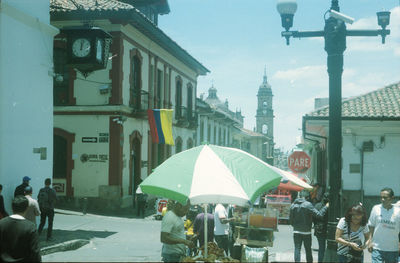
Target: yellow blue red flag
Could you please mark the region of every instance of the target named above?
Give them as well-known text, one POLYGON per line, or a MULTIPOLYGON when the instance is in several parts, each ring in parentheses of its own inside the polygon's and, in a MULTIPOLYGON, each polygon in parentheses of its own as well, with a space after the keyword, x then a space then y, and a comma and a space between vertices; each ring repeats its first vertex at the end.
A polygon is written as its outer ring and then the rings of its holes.
POLYGON ((174 145, 174 141, 172 131, 172 117, 173 109, 148 109, 148 120, 149 122, 151 135, 153 143, 158 143, 163 144, 174 145))

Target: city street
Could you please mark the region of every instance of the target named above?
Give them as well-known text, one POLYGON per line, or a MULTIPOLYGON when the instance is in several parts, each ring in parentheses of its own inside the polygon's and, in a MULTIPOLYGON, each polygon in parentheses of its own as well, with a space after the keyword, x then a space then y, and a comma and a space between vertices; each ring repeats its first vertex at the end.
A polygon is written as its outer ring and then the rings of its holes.
MULTIPOLYGON (((89 243, 76 250, 60 252, 46 255, 41 258, 45 262, 57 262, 64 261, 73 262, 81 261, 94 262, 98 261, 107 262, 152 262, 161 260, 161 244, 159 240, 161 221, 153 220, 151 216, 144 219, 114 217, 94 215, 90 214, 82 215, 78 213, 70 214, 56 214, 54 226, 54 236, 58 241, 76 239, 90 239, 89 243)), ((269 262, 293 262, 293 245, 291 227, 287 225, 279 225, 279 231, 275 233, 274 247, 269 248, 269 262)), ((313 236, 313 253, 314 261, 317 261, 317 241, 313 236)), ((370 262, 370 254, 366 253, 364 262, 370 262)), ((305 254, 303 249, 301 259, 305 261, 305 254)))

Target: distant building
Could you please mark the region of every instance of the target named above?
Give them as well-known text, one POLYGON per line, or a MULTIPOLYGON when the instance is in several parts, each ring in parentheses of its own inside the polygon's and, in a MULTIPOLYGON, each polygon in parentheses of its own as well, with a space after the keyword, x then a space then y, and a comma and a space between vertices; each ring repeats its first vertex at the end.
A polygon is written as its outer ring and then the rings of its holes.
POLYGON ((273 164, 274 152, 274 135, 273 131, 274 127, 273 99, 273 97, 271 86, 268 82, 266 72, 264 72, 263 81, 259 88, 257 95, 257 102, 256 123, 256 132, 263 135, 265 140, 263 143, 262 151, 262 155, 266 156, 266 160, 271 164, 273 164))
MULTIPOLYGON (((342 155, 342 197, 343 203, 342 212, 353 203, 363 202, 369 210, 374 204, 379 203, 379 191, 386 186, 393 188, 396 196, 400 191, 400 179, 398 175, 400 170, 400 82, 359 96, 346 99, 342 101, 342 134, 343 138, 342 155)), ((303 116, 303 135, 310 145, 312 154, 312 163, 311 172, 313 181, 323 184, 328 184, 329 179, 327 173, 327 153, 329 106, 325 106, 303 116)))
POLYGON ((243 117, 240 112, 236 111, 236 112, 229 110, 229 105, 227 100, 223 104, 219 99, 217 95, 217 90, 213 85, 208 91, 208 97, 204 100, 200 99, 196 99, 196 107, 198 115, 197 144, 198 146, 204 142, 216 145, 227 146, 232 146, 232 133, 236 126, 243 126, 243 117))
POLYGON ((288 165, 288 152, 283 152, 281 148, 276 148, 278 149, 274 149, 274 166, 280 168, 280 169, 288 171, 289 170, 288 165))

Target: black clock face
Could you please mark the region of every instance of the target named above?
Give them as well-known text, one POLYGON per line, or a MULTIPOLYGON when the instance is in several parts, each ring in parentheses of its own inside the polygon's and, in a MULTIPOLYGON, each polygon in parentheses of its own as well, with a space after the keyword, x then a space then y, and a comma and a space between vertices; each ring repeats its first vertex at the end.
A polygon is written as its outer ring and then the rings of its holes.
POLYGON ((79 38, 75 40, 74 40, 72 44, 72 52, 74 56, 79 57, 86 57, 90 54, 91 48, 91 44, 88 38, 79 38))

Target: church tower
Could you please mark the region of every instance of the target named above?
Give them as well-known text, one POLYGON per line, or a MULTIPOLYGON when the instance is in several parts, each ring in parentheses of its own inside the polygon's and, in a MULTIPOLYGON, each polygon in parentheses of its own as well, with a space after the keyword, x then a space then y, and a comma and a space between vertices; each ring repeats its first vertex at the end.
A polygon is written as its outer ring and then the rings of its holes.
POLYGON ((273 110, 273 96, 271 86, 267 81, 266 68, 264 71, 263 81, 259 88, 257 96, 258 100, 256 118, 256 132, 260 133, 264 135, 268 138, 266 142, 265 152, 265 156, 267 156, 267 159, 273 157, 273 148, 274 144, 273 139, 273 121, 274 117, 273 110))

